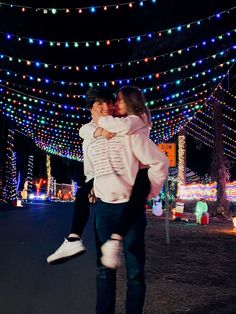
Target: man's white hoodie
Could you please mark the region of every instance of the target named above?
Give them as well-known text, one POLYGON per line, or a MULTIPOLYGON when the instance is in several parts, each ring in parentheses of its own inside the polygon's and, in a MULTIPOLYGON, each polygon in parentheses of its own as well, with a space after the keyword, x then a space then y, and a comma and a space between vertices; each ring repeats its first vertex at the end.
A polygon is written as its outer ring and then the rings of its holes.
POLYGON ((103 201, 110 203, 119 203, 128 202, 130 197, 133 185, 138 171, 140 167, 140 162, 148 168, 148 176, 151 183, 151 190, 149 198, 156 197, 160 192, 164 182, 168 174, 168 169, 169 163, 167 158, 148 137, 149 133, 149 129, 144 120, 136 116, 131 115, 125 118, 114 118, 110 116, 100 118, 98 125, 111 132, 118 133, 115 137, 109 140, 101 137, 91 141, 91 136, 94 132, 96 127, 92 122, 80 129, 80 136, 85 139, 83 143, 84 161, 85 175, 94 172, 94 187, 95 195, 103 201), (129 134, 133 135, 124 135, 124 133, 129 134))

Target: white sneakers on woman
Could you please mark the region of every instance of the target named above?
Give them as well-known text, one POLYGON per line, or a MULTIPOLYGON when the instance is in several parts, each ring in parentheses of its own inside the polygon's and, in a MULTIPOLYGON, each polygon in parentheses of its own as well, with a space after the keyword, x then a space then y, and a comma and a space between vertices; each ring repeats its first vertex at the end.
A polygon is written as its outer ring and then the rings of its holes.
POLYGON ((86 251, 86 249, 82 242, 82 240, 78 238, 79 239, 77 239, 73 241, 68 241, 66 238, 62 244, 52 255, 48 256, 47 261, 50 265, 50 263, 62 262, 63 260, 67 260, 78 255, 79 254, 86 251))
POLYGON ((101 263, 108 268, 115 269, 121 266, 121 258, 122 246, 122 242, 119 240, 111 239, 107 241, 101 246, 101 251, 103 255, 102 255, 101 259, 101 263))

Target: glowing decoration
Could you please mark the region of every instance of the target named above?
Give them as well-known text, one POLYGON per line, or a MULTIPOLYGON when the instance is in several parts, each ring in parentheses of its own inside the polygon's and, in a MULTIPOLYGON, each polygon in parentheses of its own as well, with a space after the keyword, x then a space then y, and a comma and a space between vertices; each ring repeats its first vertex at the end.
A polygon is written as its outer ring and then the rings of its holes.
POLYGON ((41 177, 38 183, 37 181, 35 184, 36 188, 36 196, 38 197, 40 194, 40 190, 43 183, 43 179, 41 177))
MULTIPOLYGON (((17 93, 28 95, 31 93, 39 94, 42 97, 41 95, 56 97, 60 99, 61 102, 64 99, 72 101, 79 99, 85 99, 85 94, 71 94, 59 92, 43 90, 44 89, 39 89, 16 83, 10 81, 0 80, 5 84, 0 84, 0 87, 5 87, 8 89, 17 93), (18 87, 16 89, 10 87, 18 87), (21 91, 18 91, 20 87, 21 91)), ((180 97, 186 95, 192 95, 197 89, 201 87, 205 87, 212 84, 212 80, 209 80, 202 83, 203 84, 196 85, 186 90, 180 90, 173 94, 168 95, 164 98, 160 98, 151 100, 145 103, 152 109, 153 105, 160 103, 163 104, 157 108, 161 110, 165 108, 171 107, 177 103, 182 104, 189 98, 181 99, 180 97), (166 104, 163 103, 176 98, 180 98, 177 102, 166 104)), ((144 94, 148 95, 148 93, 152 92, 155 86, 147 88, 141 89, 144 94)), ((60 104, 54 102, 51 106, 60 108, 60 104)), ((222 76, 220 75, 216 77, 216 80, 221 80, 222 76)), ((81 109, 78 107, 73 107, 74 110, 78 111, 81 109)), ((51 103, 47 103, 48 106, 51 103)), ((201 94, 196 95, 198 96, 201 94)), ((208 92, 208 90, 205 91, 208 92)), ((194 96, 195 97, 196 93, 194 96)))
MULTIPOLYGON (((121 67, 135 65, 137 66, 143 63, 150 63, 152 62, 156 64, 160 62, 161 58, 165 58, 172 57, 175 55, 180 54, 180 50, 176 50, 169 53, 165 53, 160 55, 151 56, 140 59, 130 60, 127 62, 118 62, 114 64, 109 64, 111 63, 106 64, 84 65, 83 66, 79 65, 64 65, 45 63, 34 60, 30 60, 22 58, 13 57, 5 54, 0 54, 0 60, 11 62, 15 62, 22 63, 28 66, 42 67, 47 68, 57 69, 63 71, 67 70, 68 71, 88 71, 101 70, 105 68, 112 69, 116 66, 123 66, 121 67)), ((173 68, 167 71, 172 73, 177 71, 179 72, 190 67, 195 67, 202 64, 207 61, 222 56, 227 53, 231 50, 235 50, 235 46, 233 45, 226 49, 213 54, 205 58, 184 65, 180 67, 173 68)), ((181 49, 181 54, 184 53, 186 54, 191 52, 192 49, 197 49, 201 47, 201 44, 196 44, 186 48, 181 49)), ((168 74, 164 71, 156 74, 156 78, 159 78, 161 73, 168 74)), ((106 46, 111 44, 110 40, 106 40, 106 46)), ((100 41, 96 41, 96 46, 100 46, 100 41)), ((66 42, 64 47, 69 47, 68 41, 66 42)), ((227 33, 225 33, 220 36, 227 36, 227 33)), ((74 43, 74 46, 78 46, 78 43, 74 43)), ((89 44, 87 41, 86 45, 88 48, 89 44)), ((176 85, 180 83, 179 81, 176 81, 176 85)), ((216 40, 219 36, 215 37, 216 40)))
POLYGON ((78 188, 77 182, 76 182, 73 180, 72 179, 71 186, 72 197, 75 198, 78 188))
MULTIPOLYGON (((111 42, 119 43, 123 41, 129 43, 131 43, 134 39, 137 42, 142 42, 142 39, 155 40, 157 36, 160 37, 164 34, 166 34, 170 37, 173 32, 179 32, 184 30, 191 31, 189 25, 192 29, 194 25, 195 26, 199 27, 199 21, 194 21, 188 24, 179 25, 170 29, 166 29, 159 31, 157 31, 140 35, 135 35, 122 38, 109 39, 110 43, 111 42)), ((74 42, 63 41, 59 42, 50 40, 32 39, 31 44, 35 44, 39 45, 44 44, 50 47, 55 45, 59 47, 65 47, 65 43, 68 42, 68 46, 76 48, 80 46, 80 44, 87 47, 91 46, 96 47, 97 40, 93 41, 77 41, 78 46, 75 47, 74 42), (85 46, 87 42, 88 46, 85 46)), ((30 38, 28 37, 11 34, 3 33, 5 32, 0 32, 4 36, 2 37, 9 40, 16 39, 19 41, 23 40, 29 43, 30 38)), ((216 15, 212 15, 200 20, 203 21, 208 22, 212 20, 217 21, 219 20, 216 15)), ((233 12, 236 8, 235 6, 229 9, 219 13, 222 15, 227 15, 233 12)), ((100 43, 103 43, 105 47, 107 40, 101 40, 100 43)), ((228 36, 232 35, 228 31, 228 36)), ((214 37, 211 42, 215 41, 214 37)), ((92 14, 91 10, 90 11, 92 14)))
POLYGON ((176 218, 181 219, 183 216, 184 208, 184 204, 183 200, 179 199, 177 199, 175 203, 174 214, 174 215, 175 220, 176 218))
POLYGON ((14 9, 18 9, 23 13, 27 11, 32 11, 37 13, 46 14, 50 13, 55 14, 58 12, 67 14, 74 13, 78 12, 80 14, 84 12, 85 11, 87 11, 94 14, 97 10, 101 10, 106 11, 109 9, 118 9, 121 7, 125 7, 132 8, 135 6, 143 7, 144 3, 149 3, 154 4, 157 2, 154 0, 143 0, 138 2, 139 1, 124 2, 117 4, 98 5, 96 6, 75 7, 65 8, 56 8, 58 9, 47 7, 48 8, 43 7, 35 8, 36 7, 26 6, 22 6, 17 4, 13 4, 2 2, 0 2, 0 7, 2 6, 9 7, 14 9))
POLYGON ((16 162, 16 153, 12 150, 14 150, 14 139, 15 131, 12 129, 8 129, 7 139, 6 150, 6 154, 4 171, 3 184, 3 200, 8 201, 12 201, 16 200, 17 196, 16 192, 17 184, 16 162))
POLYGON ((157 216, 161 216, 163 214, 162 205, 162 201, 159 196, 159 194, 157 197, 152 199, 153 204, 152 207, 152 214, 156 215, 157 216))
POLYGON ((27 176, 27 192, 30 193, 32 192, 32 188, 33 172, 33 165, 34 157, 33 155, 29 155, 28 159, 27 176))
POLYGON ((47 154, 46 157, 46 164, 47 180, 47 197, 50 197, 50 193, 51 181, 51 164, 50 155, 47 154))
MULTIPOLYGON (((39 60, 29 60, 6 55, 0 53, 0 62, 4 62, 4 66, 10 64, 10 69, 14 69, 14 62, 21 63, 19 68, 28 67, 23 73, 15 73, 7 68, 1 70, 0 91, 0 114, 15 122, 20 133, 30 137, 38 146, 49 154, 53 154, 77 160, 82 160, 81 141, 78 136, 78 131, 81 125, 90 121, 89 113, 81 108, 84 104, 85 91, 88 87, 103 86, 109 86, 115 89, 123 85, 136 84, 140 86, 147 100, 147 106, 151 109, 153 126, 150 137, 157 143, 166 141, 179 132, 184 127, 189 133, 193 129, 209 138, 209 145, 211 138, 196 125, 203 109, 205 114, 210 106, 208 98, 218 81, 228 77, 229 65, 233 65, 236 59, 231 59, 235 48, 232 44, 232 35, 236 32, 236 28, 220 35, 202 40, 189 47, 180 47, 175 51, 156 56, 145 56, 141 59, 109 64, 89 64, 65 65, 44 63, 39 60), (70 77, 66 71, 76 71, 76 75, 71 77, 85 77, 78 72, 87 71, 103 71, 107 66, 111 74, 108 81, 82 81, 68 82, 63 79, 70 77), (117 78, 116 70, 120 71, 126 66, 130 68, 128 73, 139 73, 138 70, 143 68, 152 69, 153 73, 141 73, 142 75, 134 77, 117 78), (169 60, 177 67, 165 69, 161 72, 155 72, 158 68, 158 62, 163 63, 163 57, 173 59, 169 60), (49 77, 53 70, 60 70, 67 74, 56 81, 49 77), (198 56, 204 54, 196 60, 192 60, 191 51, 195 53, 196 49, 200 49, 198 56), (182 64, 186 56, 190 57, 191 62, 187 64, 182 64), (38 77, 37 69, 46 77, 38 77), (220 51, 216 44, 223 46, 225 50, 220 51), (69 94, 71 90, 76 90, 79 94, 69 94), (35 67, 35 71, 30 74, 30 67, 35 67), (207 48, 215 54, 209 56, 207 48), (211 69, 207 66, 208 61, 211 65, 211 69), (32 86, 27 86, 26 80, 32 86), (197 68, 201 69, 197 74, 197 68), (52 97, 57 101, 51 101, 52 97), (176 64, 181 60, 181 64, 176 64)), ((112 45, 117 41, 124 40, 128 43, 142 42, 146 39, 155 41, 185 31, 195 31, 194 27, 198 28, 198 33, 202 21, 209 26, 209 20, 205 19, 162 31, 118 39, 106 39, 93 41, 73 42, 59 42, 28 38, 29 43, 42 46, 50 45, 55 48, 60 47, 90 47, 94 44, 98 47, 112 45)), ((229 134, 225 139, 231 152, 227 151, 233 156, 236 144, 230 129, 229 134)), ((28 39, 10 34, 0 33, 9 42, 14 39, 21 41, 28 39)), ((211 23, 220 17, 215 15, 210 17, 211 23)), ((109 6, 104 6, 102 10, 109 11, 109 6)), ((226 119, 231 123, 230 116, 226 113, 226 119)), ((204 124, 203 129, 210 133, 209 129, 204 124)), ((81 9, 80 13, 84 12, 84 8, 78 8, 77 13, 81 9)), ((93 14, 98 11, 98 7, 92 6, 95 10, 93 14)), ((132 8, 134 4, 130 2, 128 7, 132 8)), ((67 14, 73 12, 67 7, 67 14)), ((60 11, 56 8, 56 15, 60 11)), ((52 14, 49 8, 47 13, 52 14)), ((117 9, 121 8, 117 4, 117 9)), ((231 8, 227 13, 231 13, 231 8)))
POLYGON ((17 195, 18 195, 21 178, 21 174, 20 171, 18 172, 17 181, 16 191, 17 195))
MULTIPOLYGON (((96 85, 99 86, 113 86, 117 85, 119 86, 123 83, 130 84, 134 81, 136 85, 139 82, 154 80, 155 81, 159 79, 156 75, 158 73, 150 73, 146 75, 126 78, 122 80, 118 79, 117 80, 101 81, 86 82, 78 81, 67 81, 51 80, 47 78, 37 77, 37 78, 32 75, 27 75, 20 73, 3 69, 2 68, 2 73, 9 77, 10 76, 12 77, 30 81, 44 82, 51 85, 57 85, 59 88, 62 85, 71 86, 71 85, 90 88, 96 85)), ((232 58, 225 61, 213 67, 209 68, 204 71, 199 72, 178 80, 177 84, 175 80, 167 83, 161 84, 157 87, 165 89, 170 85, 179 85, 188 80, 199 79, 203 76, 206 76, 212 74, 212 72, 218 70, 216 69, 221 69, 229 65, 234 63, 236 59, 232 58)), ((167 74, 167 70, 158 74, 163 73, 167 74)), ((216 77, 211 80, 216 81, 216 77)))
MULTIPOLYGON (((198 139, 205 144, 211 147, 213 147, 214 142, 213 139, 213 104, 210 100, 216 101, 220 104, 224 105, 224 110, 230 110, 231 112, 235 112, 234 109, 233 104, 227 105, 225 101, 222 101, 212 95, 211 96, 206 103, 207 107, 204 111, 200 110, 198 115, 193 122, 191 121, 185 126, 186 132, 190 135, 198 139)), ((236 159, 236 152, 235 154, 236 146, 236 142, 234 138, 235 128, 231 128, 230 126, 225 123, 224 128, 223 138, 224 146, 224 154, 228 156, 232 159, 236 159), (232 132, 232 136, 230 135, 232 132)), ((223 117, 228 120, 232 123, 235 121, 224 112, 223 117)), ((214 91, 218 89, 223 91, 222 87, 218 84, 214 91)))
POLYGON ((195 207, 196 223, 201 224, 202 222, 202 218, 203 214, 208 212, 208 204, 207 204, 205 199, 203 198, 197 202, 195 207))
POLYGON ((236 217, 234 217, 232 218, 233 226, 235 229, 236 227, 236 217))
POLYGON ((186 136, 184 130, 183 130, 179 133, 178 138, 178 181, 179 185, 181 185, 185 184, 186 180, 186 136))
MULTIPOLYGON (((178 197, 184 200, 198 200, 203 198, 209 201, 216 201, 216 182, 212 182, 208 184, 192 183, 193 184, 179 185, 178 188, 178 197)), ((226 183, 226 196, 227 200, 234 202, 236 202, 236 181, 226 183)))

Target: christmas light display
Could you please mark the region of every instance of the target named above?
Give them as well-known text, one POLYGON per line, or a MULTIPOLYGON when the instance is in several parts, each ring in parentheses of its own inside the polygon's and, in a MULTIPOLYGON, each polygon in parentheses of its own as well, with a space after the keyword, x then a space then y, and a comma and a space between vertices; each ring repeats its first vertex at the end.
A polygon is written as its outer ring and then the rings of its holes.
MULTIPOLYGON (((42 68, 47 69, 51 71, 53 70, 62 71, 74 71, 78 72, 82 71, 89 72, 87 71, 93 72, 104 69, 114 71, 115 67, 116 68, 122 67, 122 69, 126 67, 135 66, 136 67, 145 63, 154 63, 155 65, 161 62, 163 62, 163 58, 172 58, 181 55, 190 54, 194 50, 199 49, 203 47, 206 48, 210 45, 216 45, 218 42, 228 38, 236 32, 236 28, 232 30, 227 32, 211 38, 203 40, 200 42, 184 48, 175 50, 170 52, 153 56, 147 56, 141 59, 136 59, 125 62, 107 63, 103 64, 85 65, 63 65, 47 63, 31 60, 20 58, 15 57, 4 54, 0 54, 0 61, 6 61, 10 63, 14 63, 13 62, 22 64, 28 67, 42 68)), ((195 67, 196 65, 201 64, 205 60, 209 58, 216 58, 217 56, 221 56, 229 50, 225 49, 212 55, 183 66, 181 67, 191 66, 195 67)), ((180 71, 179 70, 179 66, 170 70, 172 73, 176 70, 180 71)), ((231 49, 235 49, 235 45, 232 45, 231 49)))
POLYGON ((178 138, 178 181, 179 185, 181 185, 185 184, 186 180, 186 136, 184 130, 183 130, 179 133, 178 138))
MULTIPOLYGON (((216 199, 216 182, 211 182, 213 183, 205 184, 195 183, 184 185, 179 185, 178 188, 178 198, 185 200, 195 200, 203 198, 210 201, 215 201, 216 199)), ((226 183, 226 198, 230 201, 235 202, 236 200, 236 181, 226 183)))
POLYGON ((6 201, 11 201, 16 200, 17 196, 16 193, 17 183, 16 162, 16 154, 14 151, 14 139, 15 131, 12 129, 8 129, 7 139, 6 150, 6 158, 4 170, 4 174, 3 195, 3 199, 6 201))
MULTIPOLYGON (((11 94, 10 91, 26 96, 26 98, 34 98, 42 101, 48 106, 52 105, 52 107, 60 109, 63 107, 63 104, 46 100, 46 99, 31 95, 31 93, 42 95, 58 98, 60 101, 69 100, 70 104, 79 99, 85 99, 85 94, 77 94, 59 93, 54 91, 50 91, 29 87, 25 85, 18 84, 10 81, 0 80, 0 93, 11 94), (11 87, 17 87, 17 89, 11 87), (23 89, 24 91, 18 90, 23 89)), ((191 97, 196 97, 196 92, 199 96, 203 92, 207 92, 207 90, 201 91, 203 90, 199 88, 211 87, 212 83, 222 79, 221 74, 211 80, 205 81, 186 90, 179 90, 175 93, 165 96, 165 98, 161 98, 149 100, 146 103, 151 109, 154 105, 161 104, 160 106, 155 108, 162 110, 169 107, 173 107, 177 103, 182 104, 186 103, 184 102, 191 97), (174 99, 180 99, 176 102, 170 103, 167 102, 174 99), (181 97, 185 95, 190 95, 189 97, 183 98, 181 97)), ((148 99, 150 93, 157 89, 158 91, 158 86, 152 86, 154 87, 145 88, 141 89, 144 94, 148 99)), ((86 110, 77 106, 70 105, 71 109, 77 111, 81 109, 86 111, 86 110)))
MULTIPOLYGON (((222 27, 224 22, 230 19, 235 11, 236 6, 213 15, 184 24, 158 31, 123 37, 97 40, 71 41, 53 41, 22 36, 1 32, 0 38, 7 40, 11 51, 17 51, 18 46, 39 45, 44 52, 48 47, 61 48, 98 47, 103 46, 108 51, 109 47, 114 44, 118 45, 127 43, 130 47, 141 46, 145 39, 151 44, 159 45, 161 41, 175 39, 176 43, 180 37, 192 37, 184 46, 180 43, 173 46, 172 51, 150 49, 153 53, 145 53, 144 58, 142 53, 136 58, 126 58, 122 61, 90 64, 83 62, 81 58, 77 58, 75 64, 66 62, 54 64, 41 59, 41 55, 47 58, 47 54, 43 53, 33 57, 25 56, 17 56, 13 53, 0 52, 0 65, 5 64, 0 70, 1 75, 0 84, 0 113, 16 124, 19 133, 31 138, 39 148, 43 149, 49 154, 53 154, 77 160, 82 160, 81 141, 78 130, 84 124, 90 121, 90 114, 85 108, 85 94, 88 88, 99 86, 108 86, 114 91, 124 85, 138 85, 145 95, 147 105, 151 111, 153 126, 151 132, 151 139, 156 143, 167 141, 182 129, 211 146, 213 141, 210 129, 206 126, 211 107, 215 89, 228 78, 231 67, 235 64, 234 54, 236 47, 233 41, 233 36, 236 32, 231 23, 229 27, 222 27), (214 34, 204 35, 205 27, 214 28, 214 34)), ((226 101, 224 105, 228 112, 223 113, 227 124, 225 128, 230 131, 224 133, 225 152, 231 157, 235 156, 236 142, 232 134, 235 130, 229 110, 234 114, 234 109, 226 101)), ((38 8, 38 13, 44 13, 39 9, 46 10, 54 14, 60 13, 60 9, 38 8)), ((25 8, 25 13, 35 8, 25 8)), ((68 10, 67 14, 72 13, 69 8, 63 8, 68 10)), ((96 6, 96 9, 102 9, 103 6, 96 6)), ((13 4, 11 9, 19 8, 13 4)), ((128 6, 132 8, 131 1, 128 6)), ((61 13, 65 13, 61 7, 61 13)))
POLYGON ((51 181, 51 162, 50 155, 47 154, 46 157, 46 164, 47 180, 47 193, 46 191, 47 197, 50 197, 50 193, 51 181))
POLYGON ((81 14, 85 12, 90 12, 88 13, 95 14, 97 11, 110 12, 112 8, 114 10, 118 10, 123 7, 127 7, 127 8, 131 9, 134 7, 138 7, 142 8, 145 5, 149 3, 154 4, 158 1, 156 0, 141 0, 143 1, 138 1, 122 2, 115 4, 111 4, 99 5, 91 6, 71 7, 57 8, 43 7, 39 7, 37 8, 29 6, 25 6, 16 4, 1 2, 0 3, 0 7, 6 7, 12 9, 18 9, 22 13, 32 12, 44 14, 50 14, 54 15, 58 13, 62 13, 67 15, 76 13, 80 15, 81 14))
POLYGON ((34 157, 33 155, 29 155, 28 160, 27 175, 27 183, 28 181, 27 188, 27 192, 30 193, 32 192, 32 188, 33 172, 33 165, 34 157))
POLYGON ((96 41, 91 40, 85 41, 72 41, 74 42, 66 41, 57 41, 32 38, 1 32, 0 33, 4 39, 9 40, 16 40, 20 43, 25 42, 31 45, 35 45, 53 47, 74 48, 85 47, 87 48, 92 47, 92 48, 96 47, 105 46, 109 47, 113 43, 118 43, 125 42, 128 44, 134 43, 132 42, 140 43, 144 40, 154 40, 162 38, 163 36, 167 36, 184 31, 188 31, 192 32, 194 27, 198 27, 204 24, 205 22, 208 23, 211 21, 216 22, 225 16, 233 12, 236 8, 235 6, 231 8, 220 12, 211 16, 188 23, 167 29, 162 30, 133 36, 132 35, 124 38, 123 37, 96 41))
MULTIPOLYGON (((81 88, 86 89, 97 86, 108 86, 112 88, 116 87, 116 88, 126 84, 126 85, 137 84, 144 81, 159 81, 159 73, 150 73, 146 75, 113 80, 103 81, 94 81, 90 82, 80 81, 64 81, 56 80, 40 77, 36 77, 32 75, 28 75, 17 72, 4 69, 1 69, 2 74, 7 77, 11 77, 12 79, 16 79, 16 78, 28 81, 33 81, 37 84, 42 83, 52 85, 59 87, 64 86, 78 86, 81 88)), ((167 85, 179 85, 187 80, 191 80, 194 78, 198 79, 200 77, 204 77, 212 73, 218 69, 221 69, 235 63, 236 58, 231 58, 226 61, 219 64, 213 67, 208 68, 200 72, 193 75, 187 76, 185 78, 181 79, 174 80, 170 82, 161 84, 156 87, 158 89, 162 88, 165 89, 167 85)))
POLYGON ((52 175, 50 178, 50 183, 49 196, 52 197, 54 196, 54 178, 52 175))

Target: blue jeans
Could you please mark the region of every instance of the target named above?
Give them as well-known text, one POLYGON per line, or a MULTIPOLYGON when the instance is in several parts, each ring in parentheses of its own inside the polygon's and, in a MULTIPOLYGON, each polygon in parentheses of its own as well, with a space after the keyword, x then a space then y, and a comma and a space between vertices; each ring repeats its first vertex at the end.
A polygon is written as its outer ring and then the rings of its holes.
MULTIPOLYGON (((114 229, 114 226, 118 225, 122 219, 127 203, 116 204, 106 203, 100 200, 93 206, 96 212, 95 219, 95 232, 97 251, 97 264, 98 268, 97 279, 97 295, 96 314, 115 314, 116 290, 116 270, 109 269, 105 267, 100 263, 101 253, 100 247, 109 239, 114 229)), ((132 221, 123 241, 124 254, 126 263, 127 277, 126 310, 126 314, 141 314, 142 312, 145 296, 146 287, 144 270, 145 264, 145 246, 144 239, 146 223, 145 209, 144 206, 142 210, 137 210, 137 214, 132 221)))

